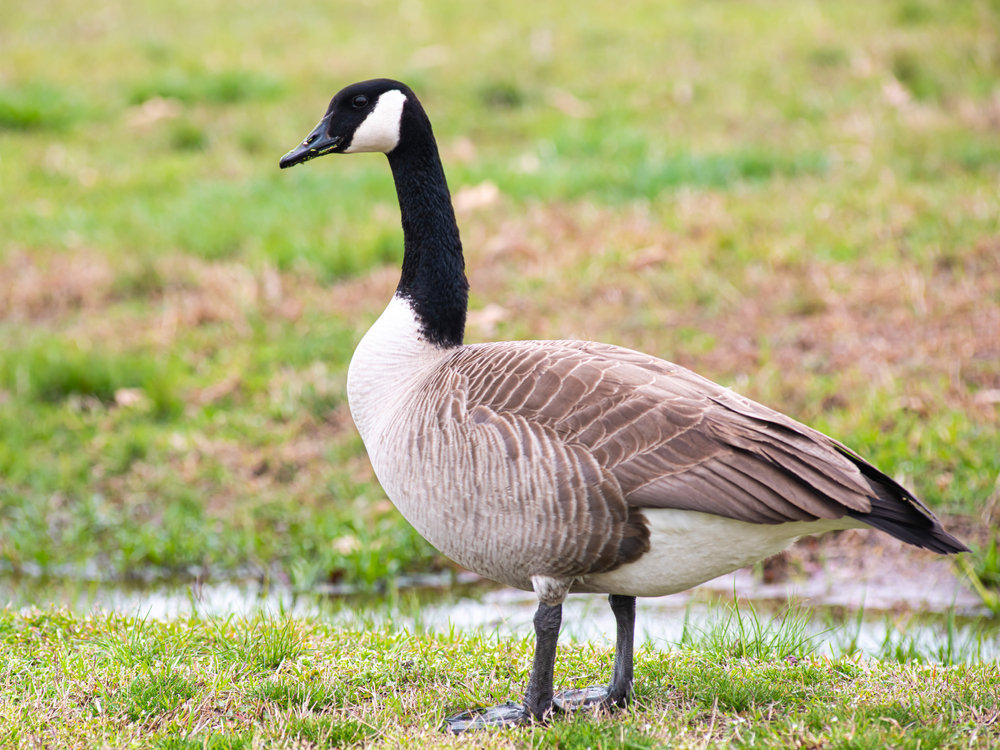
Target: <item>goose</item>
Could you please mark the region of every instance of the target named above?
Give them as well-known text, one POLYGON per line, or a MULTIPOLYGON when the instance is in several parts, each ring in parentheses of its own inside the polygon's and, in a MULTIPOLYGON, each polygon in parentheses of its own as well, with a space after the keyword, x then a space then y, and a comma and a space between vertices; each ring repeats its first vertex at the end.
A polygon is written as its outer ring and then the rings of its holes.
POLYGON ((374 79, 349 85, 334 96, 320 122, 302 142, 279 160, 283 169, 329 154, 380 152, 387 156, 398 197, 404 242, 400 280, 388 306, 359 342, 348 369, 346 396, 379 484, 407 521, 439 551, 469 571, 536 595, 534 658, 524 697, 492 708, 471 709, 445 719, 451 732, 547 720, 556 710, 625 708, 632 696, 635 597, 656 597, 682 591, 777 553, 801 536, 849 528, 874 527, 909 544, 946 554, 967 550, 912 493, 833 438, 668 361, 618 346, 578 340, 525 340, 464 344, 468 288, 460 233, 430 120, 412 89, 396 80, 374 79), (610 684, 554 694, 554 672, 563 601, 570 592, 607 594, 616 623, 616 644, 610 684))

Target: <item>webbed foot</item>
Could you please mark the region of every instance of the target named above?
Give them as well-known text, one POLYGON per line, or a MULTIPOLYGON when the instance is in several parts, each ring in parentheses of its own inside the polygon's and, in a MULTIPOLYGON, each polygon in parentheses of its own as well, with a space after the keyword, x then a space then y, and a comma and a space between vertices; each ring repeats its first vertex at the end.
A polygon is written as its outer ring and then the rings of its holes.
POLYGON ((533 721, 533 716, 521 703, 508 702, 500 705, 484 709, 471 709, 449 717, 445 721, 445 730, 455 734, 493 727, 497 728, 525 724, 533 721))
POLYGON ((609 711, 626 706, 628 701, 628 695, 614 695, 608 686, 592 686, 584 688, 562 691, 554 696, 553 703, 556 710, 568 713, 588 709, 605 709, 609 711))

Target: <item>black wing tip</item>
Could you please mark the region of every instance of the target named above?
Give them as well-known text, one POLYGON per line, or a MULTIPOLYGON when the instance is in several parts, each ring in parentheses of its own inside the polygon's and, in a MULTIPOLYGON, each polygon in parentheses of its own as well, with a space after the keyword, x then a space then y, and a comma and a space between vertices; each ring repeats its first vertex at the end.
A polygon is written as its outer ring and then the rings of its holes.
POLYGON ((838 445, 838 450, 855 464, 868 481, 874 494, 870 499, 871 507, 869 512, 848 511, 847 515, 884 532, 906 543, 942 554, 955 554, 970 551, 969 547, 944 529, 936 515, 915 496, 897 482, 845 447, 838 445))
POLYGON ((910 519, 901 520, 897 517, 889 517, 875 513, 864 513, 848 511, 848 515, 870 526, 886 533, 906 543, 941 554, 956 554, 970 551, 969 547, 944 529, 936 519, 924 526, 913 523, 910 519))

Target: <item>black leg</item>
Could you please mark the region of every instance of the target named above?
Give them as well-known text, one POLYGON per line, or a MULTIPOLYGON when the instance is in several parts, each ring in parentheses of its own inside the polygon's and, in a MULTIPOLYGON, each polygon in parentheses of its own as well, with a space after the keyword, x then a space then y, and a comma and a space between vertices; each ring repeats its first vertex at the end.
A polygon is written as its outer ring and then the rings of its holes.
POLYGON ((625 707, 630 701, 632 692, 635 607, 635 596, 609 595, 609 602, 616 619, 616 647, 612 680, 608 686, 595 686, 582 689, 565 691, 554 698, 554 704, 559 710, 570 711, 592 707, 608 708, 625 707))
POLYGON ((558 636, 561 623, 561 604, 551 605, 540 603, 534 617, 536 644, 533 666, 523 704, 507 703, 483 710, 469 710, 446 719, 446 729, 456 734, 470 730, 492 727, 508 726, 546 720, 552 711, 554 666, 556 655, 558 636))
POLYGON ((534 617, 534 625, 536 637, 536 644, 533 667, 525 697, 525 705, 536 720, 544 720, 551 711, 552 707, 554 672, 558 635, 561 624, 562 605, 548 605, 540 603, 534 617))
POLYGON ((617 631, 615 656, 612 681, 608 689, 607 703, 624 708, 631 699, 633 680, 633 665, 634 631, 636 598, 631 596, 610 595, 609 599, 611 608, 616 618, 617 631))

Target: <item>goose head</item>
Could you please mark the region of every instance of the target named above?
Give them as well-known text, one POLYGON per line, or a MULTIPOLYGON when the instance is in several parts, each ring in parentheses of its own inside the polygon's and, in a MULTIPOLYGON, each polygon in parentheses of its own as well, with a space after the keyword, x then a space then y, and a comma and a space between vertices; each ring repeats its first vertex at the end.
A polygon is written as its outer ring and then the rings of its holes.
POLYGON ((353 84, 339 91, 332 99, 324 116, 310 134, 296 147, 283 156, 279 163, 281 168, 287 168, 330 153, 392 152, 399 144, 405 120, 414 116, 420 121, 422 112, 419 103, 409 88, 400 82, 388 79, 374 79, 353 84))

